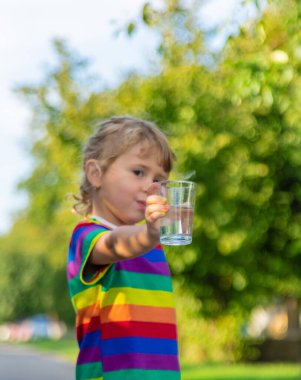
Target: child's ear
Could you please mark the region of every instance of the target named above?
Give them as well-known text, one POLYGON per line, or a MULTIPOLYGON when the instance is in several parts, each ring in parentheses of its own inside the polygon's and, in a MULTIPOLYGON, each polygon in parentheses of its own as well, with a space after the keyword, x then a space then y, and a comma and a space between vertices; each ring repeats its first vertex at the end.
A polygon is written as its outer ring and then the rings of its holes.
POLYGON ((102 187, 101 186, 101 169, 100 169, 98 161, 94 159, 90 159, 89 161, 88 159, 85 165, 85 170, 87 178, 93 187, 98 188, 102 187))

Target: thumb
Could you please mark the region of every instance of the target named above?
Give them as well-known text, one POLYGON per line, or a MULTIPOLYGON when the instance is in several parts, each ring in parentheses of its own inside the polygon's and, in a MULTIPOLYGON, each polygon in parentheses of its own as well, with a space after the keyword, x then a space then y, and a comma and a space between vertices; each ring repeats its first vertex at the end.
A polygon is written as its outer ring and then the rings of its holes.
POLYGON ((148 188, 147 193, 148 196, 153 195, 160 195, 161 193, 161 185, 157 182, 153 182, 155 183, 151 183, 153 184, 148 188))

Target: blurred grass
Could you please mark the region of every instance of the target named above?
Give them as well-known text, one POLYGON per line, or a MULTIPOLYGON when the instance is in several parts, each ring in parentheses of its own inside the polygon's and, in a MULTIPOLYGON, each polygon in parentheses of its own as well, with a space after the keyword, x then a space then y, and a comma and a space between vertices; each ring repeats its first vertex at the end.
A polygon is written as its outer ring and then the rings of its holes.
POLYGON ((205 364, 190 366, 182 365, 182 380, 249 380, 301 380, 301 368, 299 364, 280 364, 275 364, 221 364, 205 364))
POLYGON ((62 339, 57 341, 45 339, 46 340, 41 340, 33 340, 26 343, 18 343, 21 345, 25 345, 38 351, 55 355, 59 356, 66 360, 70 362, 76 362, 77 352, 78 352, 76 340, 72 339, 62 339))
MULTIPOLYGON (((284 364, 280 363, 274 364, 259 364, 208 364, 192 365, 182 364, 182 380, 262 380, 301 380, 301 363, 284 364)), ((77 354, 77 343, 72 339, 63 339, 59 341, 42 340, 29 342, 27 345, 37 350, 53 354, 58 355, 67 360, 75 363, 77 354)))

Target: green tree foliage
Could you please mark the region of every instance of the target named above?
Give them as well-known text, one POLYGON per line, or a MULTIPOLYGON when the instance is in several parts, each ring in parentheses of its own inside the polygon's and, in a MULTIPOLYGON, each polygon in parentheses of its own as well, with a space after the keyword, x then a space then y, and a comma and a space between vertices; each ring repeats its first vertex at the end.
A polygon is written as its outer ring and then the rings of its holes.
MULTIPOLYGON (((300 96, 300 5, 295 1, 277 1, 270 5, 261 19, 242 28, 238 37, 232 38, 224 52, 224 61, 214 75, 216 80, 211 82, 210 92, 216 98, 209 108, 209 118, 205 119, 201 114, 207 107, 201 107, 200 120, 194 133, 198 133, 195 148, 191 144, 183 159, 183 168, 190 170, 197 166, 196 180, 200 185, 200 195, 197 202, 197 221, 195 243, 200 249, 192 251, 190 263, 183 265, 180 271, 204 304, 204 311, 216 313, 224 309, 244 307, 247 311, 257 303, 271 300, 272 296, 294 296, 300 298, 300 216, 300 114, 299 108, 300 96)), ((192 141, 192 135, 186 139, 192 141)))
POLYGON ((203 46, 203 34, 198 27, 198 19, 197 17, 200 6, 200 1, 193 1, 189 6, 180 0, 168 0, 164 2, 165 6, 159 10, 154 8, 148 3, 145 4, 142 11, 142 19, 145 24, 157 32, 161 38, 158 49, 164 65, 173 66, 178 67, 188 63, 198 63, 201 55, 204 51, 203 46))

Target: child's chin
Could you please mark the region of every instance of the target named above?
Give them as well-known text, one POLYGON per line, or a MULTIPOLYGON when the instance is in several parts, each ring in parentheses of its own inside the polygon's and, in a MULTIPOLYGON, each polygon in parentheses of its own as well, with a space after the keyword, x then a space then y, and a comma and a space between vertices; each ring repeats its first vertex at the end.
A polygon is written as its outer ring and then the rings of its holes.
POLYGON ((138 213, 135 215, 129 216, 125 221, 127 225, 128 225, 145 224, 145 217, 144 212, 142 213, 138 213))
POLYGON ((140 219, 133 224, 140 225, 147 223, 146 222, 144 218, 140 219))

